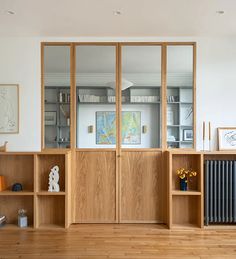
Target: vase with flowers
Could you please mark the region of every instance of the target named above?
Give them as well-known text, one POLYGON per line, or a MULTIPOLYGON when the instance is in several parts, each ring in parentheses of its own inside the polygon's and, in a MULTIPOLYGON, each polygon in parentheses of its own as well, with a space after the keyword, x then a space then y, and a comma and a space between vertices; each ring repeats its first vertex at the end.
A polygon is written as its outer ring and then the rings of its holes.
POLYGON ((188 182, 192 180, 191 179, 192 177, 196 177, 197 176, 197 172, 191 169, 189 169, 181 168, 177 170, 177 174, 180 180, 180 190, 185 191, 189 190, 188 189, 188 182))

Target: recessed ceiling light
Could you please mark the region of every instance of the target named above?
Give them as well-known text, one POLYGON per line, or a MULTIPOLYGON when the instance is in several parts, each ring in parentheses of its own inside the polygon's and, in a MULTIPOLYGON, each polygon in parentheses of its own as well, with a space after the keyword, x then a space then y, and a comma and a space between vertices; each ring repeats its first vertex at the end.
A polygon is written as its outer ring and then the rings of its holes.
POLYGON ((222 15, 225 13, 223 10, 218 10, 220 11, 216 11, 217 14, 222 15))
POLYGON ((121 11, 117 10, 118 11, 113 11, 113 14, 117 16, 122 14, 121 11))
POLYGON ((10 10, 9 11, 8 9, 7 14, 12 15, 16 14, 15 13, 14 11, 10 10))

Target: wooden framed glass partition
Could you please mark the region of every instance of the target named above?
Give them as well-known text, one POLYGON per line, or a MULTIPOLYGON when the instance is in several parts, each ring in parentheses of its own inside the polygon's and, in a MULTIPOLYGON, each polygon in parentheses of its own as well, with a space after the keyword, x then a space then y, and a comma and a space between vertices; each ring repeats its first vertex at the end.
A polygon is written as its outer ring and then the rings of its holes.
POLYGON ((162 45, 147 45, 149 44, 141 45, 128 45, 122 44, 121 51, 122 68, 121 83, 122 100, 121 131, 122 140, 121 147, 130 149, 135 148, 161 148, 161 129, 162 125, 161 121, 162 107, 162 63, 162 45))
POLYGON ((117 98, 116 94, 117 90, 116 73, 116 45, 86 45, 82 44, 75 47, 76 81, 76 135, 77 137, 76 148, 116 148, 117 140, 116 142, 117 128, 116 116, 117 112, 116 105, 117 98))
POLYGON ((167 148, 194 149, 195 145, 195 107, 196 103, 195 96, 195 45, 168 44, 166 50, 166 76, 167 106, 167 124, 166 122, 167 130, 167 148))
POLYGON ((67 149, 71 148, 71 77, 71 44, 42 44, 42 62, 41 66, 42 72, 42 139, 42 149, 67 149))
MULTIPOLYGON (((72 223, 146 223, 165 222, 166 209, 165 202, 165 193, 166 173, 163 164, 165 160, 163 152, 169 148, 195 149, 195 101, 196 48, 195 43, 165 43, 42 43, 42 148, 72 148, 73 165, 72 184, 73 218, 72 223), (45 93, 52 85, 48 84, 50 71, 47 62, 52 63, 48 49, 55 48, 52 53, 60 48, 65 46, 67 50, 61 62, 56 62, 62 53, 55 58, 52 72, 62 66, 57 78, 61 80, 67 80, 66 91, 59 88, 59 93, 53 94, 54 98, 60 98, 60 92, 66 95, 70 94, 70 98, 64 104, 64 99, 56 99, 57 105, 64 107, 63 117, 69 117, 69 125, 62 124, 69 131, 68 143, 64 142, 50 147, 46 142, 47 127, 55 127, 45 125, 45 111, 49 111, 50 103, 47 99, 45 93), (184 116, 191 109, 191 119, 183 123, 184 116), (169 107, 174 107, 171 113, 169 107), (66 104, 69 109, 65 109, 66 104)), ((67 119, 62 123, 68 123, 67 119)))
POLYGON ((196 56, 196 43, 80 43, 42 43, 42 149, 60 148, 156 148, 163 150, 170 148, 195 149, 195 110, 196 102, 195 98, 196 56), (138 137, 131 136, 135 142, 141 142, 129 146, 127 137, 124 133, 128 129, 118 127, 119 121, 122 125, 122 111, 124 117, 129 115, 132 109, 139 122, 138 137), (113 121, 105 134, 101 134, 105 120, 113 121), (145 107, 145 111, 141 112, 139 116, 135 109, 135 105, 140 109, 145 107), (95 112, 93 115, 86 113, 92 106, 95 112), (116 137, 120 137, 120 144, 115 145, 116 137))

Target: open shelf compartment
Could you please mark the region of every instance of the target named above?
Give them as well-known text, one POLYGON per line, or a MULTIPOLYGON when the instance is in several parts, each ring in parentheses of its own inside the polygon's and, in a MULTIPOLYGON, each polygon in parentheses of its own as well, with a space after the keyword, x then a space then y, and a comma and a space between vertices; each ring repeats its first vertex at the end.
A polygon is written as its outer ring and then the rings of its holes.
POLYGON ((41 154, 37 156, 37 173, 38 181, 37 192, 44 192, 48 191, 49 174, 51 170, 55 165, 59 166, 59 180, 60 192, 65 192, 65 155, 63 154, 41 154))
POLYGON ((172 201, 172 227, 175 228, 180 227, 184 228, 193 227, 201 227, 201 218, 200 214, 201 210, 201 197, 199 196, 194 196, 188 195, 190 196, 185 195, 187 196, 173 196, 172 201))
MULTIPOLYGON (((10 193, 12 189, 12 185, 16 183, 20 183, 23 187, 23 191, 28 192, 33 192, 34 188, 34 155, 27 155, 29 154, 23 155, 5 154, 0 156, 0 175, 5 177, 6 190, 4 191, 9 191, 10 193)), ((0 192, 0 196, 1 194, 3 192, 0 192)))
POLYGON ((38 220, 37 226, 40 228, 65 228, 65 197, 63 196, 53 196, 49 195, 49 196, 44 195, 42 196, 37 196, 38 212, 37 218, 38 220))
POLYGON ((26 210, 26 212, 28 219, 28 224, 29 228, 33 226, 33 196, 0 196, 0 214, 6 216, 7 222, 7 224, 2 228, 18 228, 18 209, 22 209, 26 210))
POLYGON ((190 169, 191 169, 197 172, 197 176, 195 177, 191 177, 189 181, 188 182, 188 191, 190 192, 192 191, 198 193, 196 192, 201 192, 201 155, 199 154, 172 154, 172 191, 175 192, 177 191, 184 192, 186 191, 180 191, 180 180, 177 174, 177 170, 181 168, 190 169))

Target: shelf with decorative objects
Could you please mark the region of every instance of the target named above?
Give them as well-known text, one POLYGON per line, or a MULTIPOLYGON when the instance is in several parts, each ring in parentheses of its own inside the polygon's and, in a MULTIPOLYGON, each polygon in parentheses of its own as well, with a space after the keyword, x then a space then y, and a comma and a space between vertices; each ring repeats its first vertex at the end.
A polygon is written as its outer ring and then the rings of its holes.
POLYGON ((69 177, 70 179, 71 151, 58 151, 54 152, 46 151, 44 152, 8 152, 0 153, 0 161, 1 165, 0 172, 1 180, 5 183, 0 185, 0 217, 5 218, 4 222, 0 222, 1 229, 21 229, 24 227, 19 227, 19 216, 23 219, 27 218, 24 229, 43 228, 46 226, 49 228, 68 228, 71 222, 70 213, 70 190, 71 192, 69 177), (56 166, 59 172, 56 174, 54 169, 56 166), (18 210, 21 213, 18 215, 18 210), (15 188, 16 186, 21 188, 15 188))
POLYGON ((203 227, 203 219, 201 215, 203 211, 203 171, 202 154, 194 151, 190 152, 179 151, 173 152, 168 152, 169 184, 169 220, 168 222, 169 228, 177 228, 189 226, 194 227, 203 227))
POLYGON ((217 228, 231 226, 236 223, 236 213, 235 209, 236 191, 234 184, 236 181, 236 151, 207 151, 199 152, 178 150, 180 151, 168 151, 168 163, 169 179, 168 183, 169 189, 168 224, 169 228, 183 228, 194 227, 207 228, 208 226, 217 228), (181 191, 181 180, 186 180, 185 188, 181 191), (189 175, 194 172, 195 172, 193 176, 188 178, 183 177, 179 177, 189 175))

